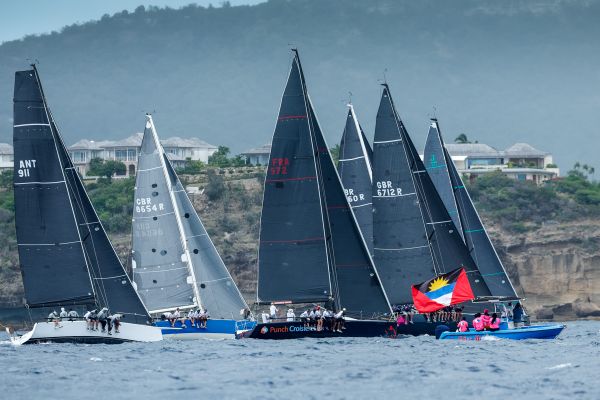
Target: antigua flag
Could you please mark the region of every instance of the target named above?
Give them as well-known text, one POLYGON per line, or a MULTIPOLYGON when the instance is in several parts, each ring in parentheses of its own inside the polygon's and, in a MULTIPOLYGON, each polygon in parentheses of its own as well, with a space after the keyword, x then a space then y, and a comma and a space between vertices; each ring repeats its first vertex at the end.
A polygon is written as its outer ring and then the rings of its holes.
POLYGON ((468 300, 475 299, 464 269, 459 268, 448 273, 439 275, 436 277, 422 283, 412 286, 412 294, 415 307, 419 312, 423 313, 434 312, 447 306, 460 303, 468 300))

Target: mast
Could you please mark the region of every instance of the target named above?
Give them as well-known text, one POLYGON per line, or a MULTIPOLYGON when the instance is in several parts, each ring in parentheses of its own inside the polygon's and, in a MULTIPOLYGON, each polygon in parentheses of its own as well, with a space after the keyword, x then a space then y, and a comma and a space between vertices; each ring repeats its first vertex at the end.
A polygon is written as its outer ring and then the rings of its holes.
POLYGON ((185 232, 182 224, 181 217, 174 194, 173 189, 165 163, 165 158, 166 156, 158 138, 153 121, 152 116, 148 114, 146 114, 147 122, 150 127, 155 145, 159 152, 162 170, 166 182, 179 232, 179 234, 185 257, 185 263, 187 263, 188 268, 192 281, 192 286, 197 306, 202 308, 202 303, 197 281, 194 270, 190 253, 185 235, 185 232))

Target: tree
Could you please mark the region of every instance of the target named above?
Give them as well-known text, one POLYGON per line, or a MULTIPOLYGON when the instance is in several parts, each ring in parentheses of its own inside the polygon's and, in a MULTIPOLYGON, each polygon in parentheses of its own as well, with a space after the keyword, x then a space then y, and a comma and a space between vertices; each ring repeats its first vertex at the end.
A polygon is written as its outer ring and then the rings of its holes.
POLYGON ((463 133, 461 133, 454 139, 455 143, 465 144, 470 143, 472 142, 470 140, 469 142, 467 135, 463 133))
POLYGON ((120 161, 112 160, 103 160, 99 158, 93 158, 90 162, 90 168, 87 175, 106 177, 110 181, 113 175, 126 175, 126 168, 125 164, 120 161))
POLYGON ((227 167, 231 165, 231 163, 228 157, 230 151, 229 147, 225 146, 219 146, 217 151, 210 156, 208 160, 208 165, 212 166, 221 167, 227 167))
POLYGON ((330 148, 330 153, 334 163, 334 165, 337 165, 339 161, 340 147, 339 143, 338 145, 337 143, 334 147, 330 148))
POLYGON ((216 174, 214 170, 208 170, 208 183, 205 189, 205 194, 207 195, 208 199, 212 201, 220 199, 223 195, 225 191, 225 187, 224 180, 222 176, 216 174))

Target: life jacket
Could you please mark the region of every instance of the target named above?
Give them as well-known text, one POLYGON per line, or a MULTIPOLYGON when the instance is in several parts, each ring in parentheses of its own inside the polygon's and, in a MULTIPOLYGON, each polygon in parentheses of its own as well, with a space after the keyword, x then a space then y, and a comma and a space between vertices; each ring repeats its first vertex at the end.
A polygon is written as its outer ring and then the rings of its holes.
POLYGON ((461 320, 458 324, 458 328, 459 332, 464 332, 468 331, 468 322, 464 320, 461 320))
POLYGON ((472 324, 476 331, 480 331, 484 330, 484 324, 481 318, 482 317, 474 318, 472 324))
POLYGON ((490 319, 490 323, 489 327, 493 329, 499 329, 500 327, 500 322, 501 322, 500 318, 496 318, 494 322, 492 323, 490 319))
POLYGON ((483 323, 484 328, 486 328, 490 326, 491 317, 489 315, 483 314, 481 317, 481 319, 483 323))
POLYGON ((405 324, 406 321, 405 321, 404 317, 400 314, 399 316, 398 314, 397 321, 396 320, 397 324, 398 325, 405 324))

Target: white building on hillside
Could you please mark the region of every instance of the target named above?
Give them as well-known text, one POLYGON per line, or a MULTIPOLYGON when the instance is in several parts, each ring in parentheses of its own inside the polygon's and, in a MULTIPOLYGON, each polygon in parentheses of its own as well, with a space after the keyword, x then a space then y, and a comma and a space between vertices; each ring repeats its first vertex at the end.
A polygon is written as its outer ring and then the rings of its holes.
MULTIPOLYGON (((89 169, 89 164, 92 158, 100 158, 104 160, 114 160, 123 162, 127 167, 126 176, 131 176, 135 175, 137 167, 137 158, 141 145, 143 133, 137 133, 124 139, 116 141, 99 141, 97 142, 85 139, 79 141, 68 148, 69 153, 77 169, 85 177, 89 169)), ((197 138, 188 138, 172 137, 161 141, 167 155, 175 167, 181 167, 189 160, 207 163, 209 156, 218 150, 218 148, 197 138)))
POLYGON ((0 171, 9 170, 13 168, 14 158, 14 153, 13 146, 7 143, 0 143, 0 171))

